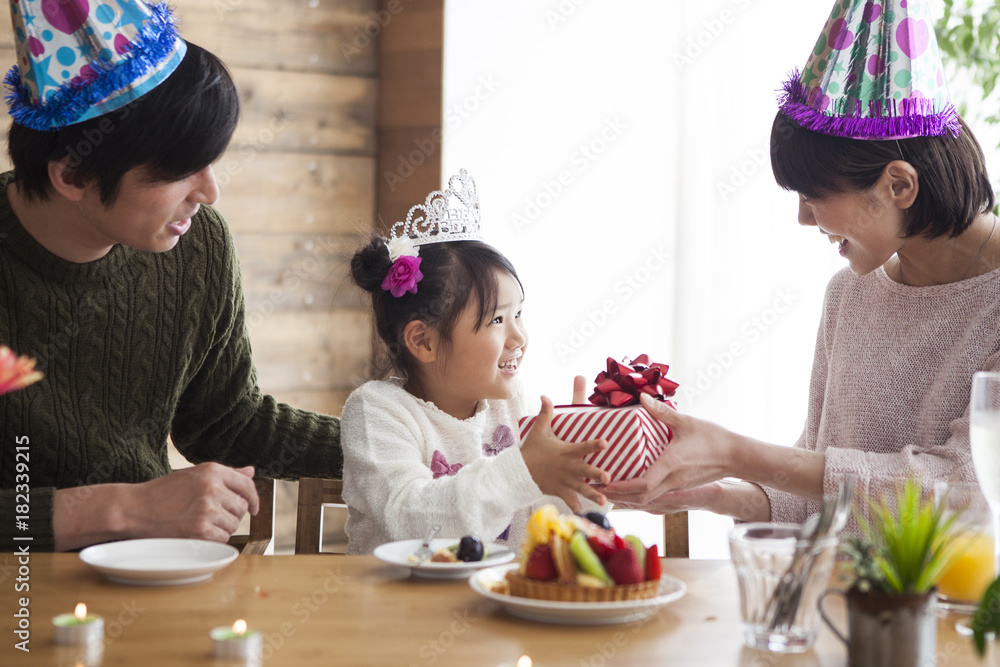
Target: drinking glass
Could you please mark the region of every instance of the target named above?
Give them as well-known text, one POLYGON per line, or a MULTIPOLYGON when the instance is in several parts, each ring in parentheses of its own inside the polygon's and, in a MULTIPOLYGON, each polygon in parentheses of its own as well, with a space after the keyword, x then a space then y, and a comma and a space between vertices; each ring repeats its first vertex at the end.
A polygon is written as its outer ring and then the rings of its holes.
MULTIPOLYGON (((970 442, 974 466, 979 485, 991 509, 993 521, 993 534, 1000 538, 1000 373, 979 371, 973 375, 970 409, 970 442)), ((1000 576, 1000 539, 994 539, 993 572, 994 577, 1000 576)))
POLYGON ((819 596, 828 585, 840 537, 834 535, 821 538, 813 545, 800 540, 800 526, 780 523, 747 523, 738 525, 730 533, 730 552, 738 579, 744 644, 748 647, 782 653, 799 653, 807 651, 813 644, 819 629, 817 603, 819 596), (772 628, 773 610, 772 599, 800 546, 807 547, 801 571, 810 573, 801 583, 802 589, 795 611, 787 624, 772 628))
POLYGON ((938 582, 938 609, 946 613, 951 612, 971 615, 975 610, 987 587, 994 580, 994 540, 992 530, 992 512, 978 484, 974 482, 950 482, 941 480, 934 484, 934 502, 944 510, 946 517, 956 516, 953 528, 956 534, 953 551, 950 562, 938 582))

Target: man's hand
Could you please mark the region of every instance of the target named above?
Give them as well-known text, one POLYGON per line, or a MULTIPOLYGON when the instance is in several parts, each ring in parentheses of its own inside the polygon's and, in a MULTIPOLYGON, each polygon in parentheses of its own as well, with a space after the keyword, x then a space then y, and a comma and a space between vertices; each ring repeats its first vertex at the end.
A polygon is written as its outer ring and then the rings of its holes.
POLYGON ((60 490, 56 492, 53 521, 57 550, 72 549, 107 540, 153 537, 179 537, 225 542, 238 527, 245 513, 256 514, 259 508, 259 500, 253 480, 254 467, 234 469, 215 463, 203 463, 192 467, 179 470, 160 478, 139 484, 109 484, 60 490))

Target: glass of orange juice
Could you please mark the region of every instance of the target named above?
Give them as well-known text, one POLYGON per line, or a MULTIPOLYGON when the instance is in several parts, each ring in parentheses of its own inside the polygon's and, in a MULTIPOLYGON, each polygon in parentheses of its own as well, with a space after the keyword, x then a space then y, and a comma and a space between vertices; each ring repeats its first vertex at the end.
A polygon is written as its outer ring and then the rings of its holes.
POLYGON ((934 491, 936 500, 944 504, 947 512, 959 513, 955 526, 957 535, 949 565, 937 585, 939 608, 962 613, 974 612, 987 587, 994 579, 994 542, 990 509, 977 483, 937 482, 934 491))

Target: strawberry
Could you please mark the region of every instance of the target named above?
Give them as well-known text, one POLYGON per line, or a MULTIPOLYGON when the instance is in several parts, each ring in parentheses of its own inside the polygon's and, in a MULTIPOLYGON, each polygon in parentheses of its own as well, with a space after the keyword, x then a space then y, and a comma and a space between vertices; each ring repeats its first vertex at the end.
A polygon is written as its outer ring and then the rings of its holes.
POLYGON ((525 564, 524 576, 531 579, 545 581, 555 580, 558 575, 552 556, 551 549, 547 543, 536 546, 529 556, 525 564))
POLYGON ((602 562, 606 560, 615 549, 614 541, 607 538, 606 536, 598 534, 588 537, 588 542, 595 553, 602 562))
POLYGON ((658 555, 658 546, 655 543, 646 550, 646 564, 645 581, 656 581, 661 578, 662 570, 662 564, 658 555))
POLYGON ((632 548, 625 546, 624 548, 614 551, 609 557, 605 564, 605 569, 608 575, 619 585, 637 584, 643 581, 644 574, 640 566, 637 555, 632 548))
POLYGON ((614 546, 615 550, 623 550, 629 548, 627 544, 623 538, 615 533, 614 538, 614 546))

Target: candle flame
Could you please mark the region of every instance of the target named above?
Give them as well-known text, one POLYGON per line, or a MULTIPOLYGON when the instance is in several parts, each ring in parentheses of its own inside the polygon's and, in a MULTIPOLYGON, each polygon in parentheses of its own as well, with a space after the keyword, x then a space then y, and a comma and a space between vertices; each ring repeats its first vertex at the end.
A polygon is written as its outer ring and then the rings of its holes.
POLYGON ((87 615, 87 608, 85 604, 81 602, 76 605, 75 609, 74 614, 77 620, 83 621, 87 615))
POLYGON ((235 634, 242 635, 246 633, 247 629, 247 624, 245 620, 241 619, 235 621, 232 629, 235 634))
POLYGON ((530 657, 526 655, 522 655, 518 660, 515 667, 532 667, 532 661, 530 657))

